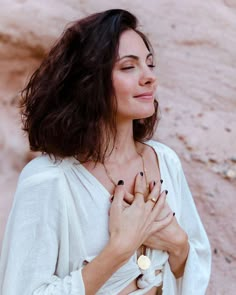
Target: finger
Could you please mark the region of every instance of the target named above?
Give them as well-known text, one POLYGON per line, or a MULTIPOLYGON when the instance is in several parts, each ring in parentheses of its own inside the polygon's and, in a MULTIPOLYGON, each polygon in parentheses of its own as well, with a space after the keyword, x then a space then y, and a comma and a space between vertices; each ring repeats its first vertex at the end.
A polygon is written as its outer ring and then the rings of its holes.
POLYGON ((124 199, 129 205, 131 205, 134 199, 134 195, 133 195, 126 191, 124 199))
MULTIPOLYGON (((123 207, 126 208, 130 206, 131 205, 127 202, 126 201, 124 197, 123 202, 123 207)), ((112 203, 114 199, 114 195, 111 195, 110 198, 110 202, 112 203)))
POLYGON ((156 184, 156 182, 155 181, 151 181, 149 184, 149 191, 151 192, 154 187, 156 184))
POLYGON ((109 199, 112 204, 114 197, 114 195, 111 195, 109 199))
POLYGON ((125 209, 131 206, 130 205, 130 204, 125 201, 123 201, 123 209, 125 209))
POLYGON ((146 192, 146 183, 145 178, 142 171, 136 175, 134 189, 134 202, 140 202, 140 201, 144 202, 144 196, 146 192))
POLYGON ((147 204, 147 209, 148 207, 151 211, 152 210, 159 198, 160 194, 160 190, 158 186, 156 185, 154 185, 152 191, 149 193, 146 204, 147 204))
POLYGON ((152 208, 151 213, 153 220, 158 219, 157 217, 158 217, 165 206, 166 200, 166 196, 168 192, 169 191, 163 191, 157 199, 156 198, 156 203, 153 205, 154 202, 152 201, 154 197, 155 199, 156 197, 156 196, 153 192, 153 196, 152 193, 150 194, 151 198, 149 201, 148 199, 147 205, 150 204, 148 205, 152 208))
POLYGON ((172 213, 173 214, 172 210, 170 208, 167 203, 166 201, 164 205, 164 206, 160 213, 159 215, 158 213, 158 217, 154 220, 157 221, 159 221, 166 217, 169 213, 172 213))
POLYGON ((124 186, 124 182, 123 181, 119 181, 117 186, 115 187, 114 194, 112 200, 112 204, 111 209, 112 211, 112 207, 115 207, 121 210, 122 210, 123 202, 124 202, 125 190, 123 184, 124 186))
POLYGON ((153 190, 154 186, 157 186, 159 189, 159 195, 161 191, 161 185, 163 182, 163 181, 161 178, 160 181, 157 182, 153 180, 153 181, 149 183, 149 191, 151 192, 153 190))
MULTIPOLYGON (((134 196, 125 190, 124 201, 129 205, 133 202, 134 198, 134 196)), ((119 186, 123 186, 124 185, 124 181, 122 179, 120 182, 119 180, 117 187, 119 186)), ((113 194, 110 198, 111 203, 112 202, 114 198, 114 196, 113 194)))
MULTIPOLYGON (((123 210, 129 207, 131 205, 125 202, 123 202, 122 207, 123 210)), ((111 206, 108 210, 108 216, 110 216, 111 212, 111 206)))
MULTIPOLYGON (((125 202, 126 202, 130 205, 131 205, 134 199, 134 195, 130 194, 129 192, 125 191, 125 197, 124 198, 125 202)), ((114 198, 114 195, 111 195, 110 198, 110 202, 112 202, 114 198)))
POLYGON ((167 227, 173 220, 174 216, 173 217, 173 212, 170 212, 170 213, 166 215, 166 217, 158 221, 154 221, 152 225, 151 231, 153 232, 151 233, 154 233, 158 231, 160 231, 167 227))

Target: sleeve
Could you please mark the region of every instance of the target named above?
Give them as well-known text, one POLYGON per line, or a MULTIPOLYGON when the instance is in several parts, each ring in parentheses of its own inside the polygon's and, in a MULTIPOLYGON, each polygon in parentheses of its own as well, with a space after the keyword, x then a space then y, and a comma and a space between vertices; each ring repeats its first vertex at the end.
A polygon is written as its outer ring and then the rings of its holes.
POLYGON ((186 232, 188 236, 189 242, 190 247, 188 256, 183 277, 177 280, 177 294, 184 295, 202 295, 206 294, 206 291, 209 281, 211 269, 211 251, 210 246, 207 235, 201 221, 195 205, 184 174, 181 165, 179 161, 179 172, 178 179, 180 191, 181 205, 181 209, 179 221, 180 225, 186 232))
POLYGON ((62 262, 58 260, 58 252, 63 251, 68 252, 67 249, 61 249, 61 239, 66 237, 68 228, 66 225, 66 217, 67 211, 64 202, 66 192, 65 189, 65 181, 60 173, 53 173, 41 173, 19 181, 18 187, 15 195, 12 209, 8 221, 5 233, 2 250, 0 264, 0 294, 5 295, 62 295, 85 295, 85 290, 81 273, 81 269, 69 273, 69 261, 65 268, 65 275, 57 274, 57 265, 62 262))

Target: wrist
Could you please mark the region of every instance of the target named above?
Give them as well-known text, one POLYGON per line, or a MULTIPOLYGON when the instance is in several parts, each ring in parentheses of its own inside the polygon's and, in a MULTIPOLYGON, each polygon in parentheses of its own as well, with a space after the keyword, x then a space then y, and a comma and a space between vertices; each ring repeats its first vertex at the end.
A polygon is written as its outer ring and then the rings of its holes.
POLYGON ((111 237, 107 245, 107 250, 114 254, 111 255, 118 261, 123 264, 127 262, 133 254, 134 253, 124 242, 119 239, 114 237, 115 238, 111 237))
POLYGON ((173 247, 170 248, 169 251, 168 250, 170 256, 180 257, 181 255, 185 255, 186 251, 188 254, 189 247, 188 238, 187 234, 183 231, 178 237, 173 246, 173 247))
POLYGON ((172 271, 176 278, 181 278, 179 277, 183 276, 184 271, 186 262, 188 257, 189 251, 189 245, 187 236, 186 234, 186 238, 182 240, 182 242, 171 252, 169 252, 169 261, 171 268, 172 271))
POLYGON ((121 267, 127 262, 128 258, 119 248, 113 240, 110 240, 107 244, 99 254, 89 263, 84 266, 82 270, 82 273, 86 294, 97 294, 97 292, 106 281, 121 267))

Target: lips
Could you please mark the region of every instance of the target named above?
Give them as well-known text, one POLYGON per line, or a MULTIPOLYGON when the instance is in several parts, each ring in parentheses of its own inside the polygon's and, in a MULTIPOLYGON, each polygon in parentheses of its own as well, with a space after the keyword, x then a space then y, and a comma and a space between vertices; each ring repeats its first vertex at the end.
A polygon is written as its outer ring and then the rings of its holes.
POLYGON ((153 92, 147 92, 134 96, 136 98, 144 98, 148 99, 153 98, 153 92))

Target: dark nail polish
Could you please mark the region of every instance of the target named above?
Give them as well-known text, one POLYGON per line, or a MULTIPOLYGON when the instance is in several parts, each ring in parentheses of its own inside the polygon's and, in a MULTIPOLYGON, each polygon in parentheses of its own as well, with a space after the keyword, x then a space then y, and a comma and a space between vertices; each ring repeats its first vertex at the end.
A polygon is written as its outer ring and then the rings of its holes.
POLYGON ((118 185, 124 185, 124 181, 123 180, 119 180, 118 183, 118 185))
POLYGON ((175 216, 175 212, 173 212, 173 216, 175 216))
POLYGON ((163 182, 163 180, 161 178, 160 181, 161 185, 163 182))
POLYGON ((86 260, 84 260, 83 263, 84 266, 88 264, 89 262, 86 260))
POLYGON ((143 172, 140 172, 140 175, 143 176, 143 172))
POLYGON ((166 196, 168 194, 168 190, 165 190, 166 196))

